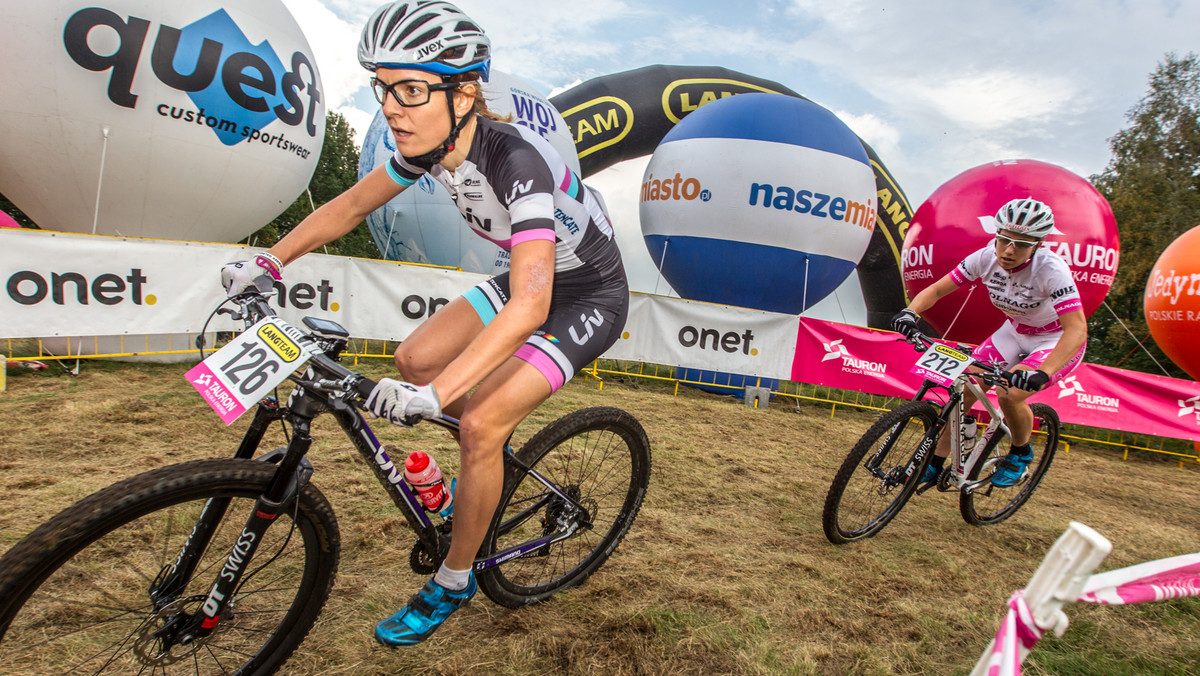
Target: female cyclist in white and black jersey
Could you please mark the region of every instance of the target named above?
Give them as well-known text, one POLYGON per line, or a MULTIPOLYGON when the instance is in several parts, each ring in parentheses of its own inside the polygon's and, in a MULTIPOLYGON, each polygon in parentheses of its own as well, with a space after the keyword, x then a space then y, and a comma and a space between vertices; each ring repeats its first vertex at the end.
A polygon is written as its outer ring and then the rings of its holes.
MULTIPOLYGON (((1060 256, 1041 250, 1042 240, 1054 230, 1054 216, 1049 206, 1031 198, 1013 199, 1000 208, 995 217, 997 232, 994 242, 969 255, 953 271, 922 291, 893 320, 893 329, 909 336, 916 329, 918 315, 964 284, 977 283, 986 288, 993 304, 1007 316, 1007 321, 972 353, 977 360, 997 362, 1014 373, 1013 389, 998 393, 999 403, 1010 426, 1012 447, 993 476, 995 486, 1016 485, 1033 457, 1029 443, 1034 417, 1026 400, 1031 394, 1065 377, 1082 362, 1087 340, 1087 323, 1069 265, 1060 256)), ((922 481, 935 480, 950 449, 949 435, 943 435, 922 481)), ((970 392, 964 392, 964 405, 969 409, 975 402, 970 392)))
POLYGON ((510 270, 473 288, 438 311, 401 343, 394 357, 403 382, 383 378, 366 402, 373 412, 399 425, 408 416, 436 417, 444 412, 460 419, 461 464, 455 491, 454 537, 448 555, 435 576, 400 611, 376 625, 376 639, 388 646, 410 645, 426 639, 456 609, 466 604, 478 589, 471 568, 502 491, 502 446, 516 425, 579 370, 613 344, 623 328, 628 308, 628 286, 612 228, 603 206, 546 140, 524 128, 500 122, 486 108, 479 83, 488 79, 490 40, 470 18, 448 2, 422 0, 387 4, 374 12, 364 29, 359 47, 359 62, 374 74, 372 86, 397 144, 396 156, 308 217, 274 247, 253 261, 227 265, 222 276, 231 295, 268 276, 278 279, 282 266, 346 233, 426 173, 445 186, 474 232, 511 251, 510 270))

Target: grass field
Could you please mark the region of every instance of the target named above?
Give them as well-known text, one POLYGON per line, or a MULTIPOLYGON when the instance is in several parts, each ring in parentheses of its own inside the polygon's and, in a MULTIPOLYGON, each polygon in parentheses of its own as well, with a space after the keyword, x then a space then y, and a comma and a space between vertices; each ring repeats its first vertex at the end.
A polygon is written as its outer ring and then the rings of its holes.
MULTIPOLYGON (((371 639, 373 623, 401 606, 424 581, 406 565, 412 538, 405 524, 331 418, 314 423, 314 480, 337 509, 344 543, 338 581, 318 624, 284 670, 296 674, 967 674, 998 627, 1009 593, 1023 587, 1049 547, 1072 520, 1083 521, 1115 544, 1101 571, 1200 550, 1200 471, 1154 460, 1122 460, 1116 452, 1074 445, 1059 456, 1032 500, 1010 520, 987 528, 968 527, 959 516, 956 496, 931 492, 917 498, 876 538, 838 548, 824 540, 819 514, 830 480, 850 446, 874 419, 874 414, 776 402, 767 410, 750 410, 735 400, 682 388, 678 397, 665 386, 610 379, 599 392, 595 382, 577 378, 517 430, 518 443, 557 415, 582 406, 611 404, 639 417, 651 440, 654 461, 650 492, 629 535, 606 565, 583 585, 540 605, 516 611, 500 608, 480 595, 424 645, 402 650, 383 649, 371 639)), ((186 366, 85 363, 79 377, 9 368, 8 392, 0 393, 0 550, 7 550, 31 529, 69 504, 119 479, 165 464, 231 454, 247 421, 226 428, 183 379, 186 366)), ((1126 607, 1067 606, 1071 624, 1064 638, 1045 637, 1024 665, 1029 674, 1200 674, 1200 599, 1126 607)), ((376 432, 391 448, 432 451, 450 475, 458 467, 455 447, 444 432, 429 425, 409 431, 380 425, 376 432)), ((374 378, 386 373, 387 363, 371 362, 359 367, 374 378)), ((267 449, 283 442, 277 427, 266 440, 267 449)))

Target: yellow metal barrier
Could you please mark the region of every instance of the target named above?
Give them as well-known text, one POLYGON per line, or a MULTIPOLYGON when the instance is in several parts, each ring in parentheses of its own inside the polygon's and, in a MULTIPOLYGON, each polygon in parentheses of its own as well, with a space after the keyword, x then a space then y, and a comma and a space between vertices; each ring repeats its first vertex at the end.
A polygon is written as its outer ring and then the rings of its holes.
MULTIPOLYGON (((1124 448, 1122 459, 1127 461, 1130 450, 1177 457, 1180 469, 1186 464, 1200 465, 1200 452, 1189 453, 1167 450, 1166 443, 1177 440, 1146 435, 1131 435, 1133 440, 1126 440, 1126 433, 1114 430, 1096 430, 1073 425, 1064 425, 1064 431, 1060 436, 1066 452, 1070 453, 1070 443, 1066 440, 1103 445, 1115 446, 1124 448), (1151 440, 1157 440, 1158 447, 1154 448, 1148 440, 1144 445, 1138 445, 1138 436, 1151 440), (1070 434, 1065 430, 1078 428, 1083 431, 1079 434, 1070 434), (1094 432, 1105 432, 1108 438, 1102 438, 1094 432), (1085 431, 1093 431, 1089 436, 1084 436, 1085 431), (1119 436, 1117 442, 1112 439, 1114 434, 1119 436)), ((809 401, 830 406, 833 418, 839 405, 863 410, 888 411, 903 400, 895 397, 889 397, 779 380, 780 389, 772 394, 800 401, 809 401), (806 388, 811 388, 811 394, 803 394, 806 388), (795 389, 794 393, 786 390, 795 389)), ((596 372, 674 382, 677 396, 679 384, 700 385, 741 391, 742 386, 686 380, 673 377, 674 368, 653 365, 653 375, 645 375, 646 364, 637 364, 637 370, 619 368, 620 363, 615 361, 611 369, 600 369, 596 361, 589 372, 596 372)))
MULTIPOLYGON (((1122 458, 1127 460, 1131 450, 1177 458, 1180 469, 1186 464, 1200 466, 1200 447, 1190 453, 1167 449, 1167 444, 1179 440, 1071 425, 1065 425, 1061 439, 1124 448, 1122 458), (1078 430, 1079 434, 1070 434, 1067 430, 1078 430)), ((74 354, 55 355, 46 351, 40 339, 6 339, 6 350, 0 351, 10 368, 15 364, 53 359, 63 360, 110 359, 117 358, 191 355, 198 360, 199 352, 194 346, 195 335, 189 334, 186 339, 187 349, 147 350, 137 351, 127 349, 124 337, 120 337, 120 351, 103 354, 82 354, 82 343, 74 354)), ((831 406, 831 418, 840 406, 864 410, 886 411, 898 404, 902 399, 780 380, 773 394, 796 402, 807 401, 831 406)), ((599 359, 580 372, 586 377, 598 381, 598 389, 603 390, 604 382, 603 374, 633 377, 675 384, 673 394, 677 395, 681 384, 723 388, 733 391, 742 390, 745 386, 675 378, 675 367, 644 363, 605 360, 607 368, 602 368, 599 359)), ((354 339, 344 356, 357 364, 359 359, 379 358, 392 360, 395 341, 354 339)), ((206 351, 215 349, 216 333, 209 335, 206 351)), ((97 336, 93 346, 98 350, 100 340, 97 336)), ((149 336, 145 336, 145 345, 149 347, 149 336)), ((1065 440, 1065 453, 1071 449, 1065 440)), ((761 378, 756 382, 761 387, 761 378)))

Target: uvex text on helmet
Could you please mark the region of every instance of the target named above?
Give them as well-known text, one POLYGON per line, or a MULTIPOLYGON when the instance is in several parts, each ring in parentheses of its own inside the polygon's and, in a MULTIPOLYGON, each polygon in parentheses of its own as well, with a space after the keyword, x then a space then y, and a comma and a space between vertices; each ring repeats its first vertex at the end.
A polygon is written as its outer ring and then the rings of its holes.
POLYGON ((368 20, 363 30, 358 50, 359 61, 366 69, 374 71, 379 67, 420 70, 441 75, 449 75, 478 70, 482 80, 487 82, 490 63, 490 40, 476 23, 453 4, 440 0, 412 0, 403 2, 392 2, 377 9, 368 20))

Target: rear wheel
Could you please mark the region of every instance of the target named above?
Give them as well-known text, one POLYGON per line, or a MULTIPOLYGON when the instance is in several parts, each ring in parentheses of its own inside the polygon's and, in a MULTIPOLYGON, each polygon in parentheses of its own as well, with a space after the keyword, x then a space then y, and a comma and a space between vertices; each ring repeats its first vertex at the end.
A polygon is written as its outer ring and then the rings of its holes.
POLYGON ((1008 450, 1007 436, 995 435, 989 441, 985 451, 986 455, 975 465, 968 477, 968 481, 977 481, 982 478, 986 481, 970 491, 962 492, 960 496, 960 512, 967 523, 974 525, 985 525, 999 522, 1011 516, 1029 499, 1050 466, 1056 451, 1059 435, 1060 423, 1056 411, 1044 404, 1034 403, 1030 405, 1034 416, 1034 432, 1031 438, 1033 457, 1022 478, 1010 487, 996 487, 989 479, 1008 450))
POLYGON ((855 444, 836 475, 828 492, 823 511, 823 527, 827 538, 834 544, 841 544, 872 536, 885 527, 899 512, 917 487, 920 478, 933 453, 933 443, 926 443, 937 423, 937 412, 929 402, 911 401, 883 414, 855 444), (907 475, 910 461, 915 463, 907 475))
POLYGON ((499 605, 515 608, 539 602, 584 580, 604 563, 627 532, 638 513, 649 482, 651 463, 649 440, 637 419, 617 408, 599 407, 579 410, 558 419, 534 435, 516 455, 520 463, 543 476, 570 500, 562 499, 534 477, 515 467, 508 469, 500 503, 481 549, 481 558, 495 558, 507 552, 514 558, 479 572, 478 581, 486 595, 499 605), (522 546, 548 538, 554 541, 520 554, 522 546))
POLYGON ((236 544, 258 496, 266 490, 276 467, 257 461, 221 459, 191 462, 157 469, 112 485, 74 504, 32 532, 0 559, 0 663, 5 673, 245 673, 272 673, 286 660, 308 633, 330 592, 339 559, 339 532, 331 506, 314 486, 305 486, 291 511, 281 514, 266 534, 213 634, 185 645, 163 639, 164 628, 196 613, 236 544), (229 503, 192 577, 167 599, 151 592, 159 575, 171 569, 208 501, 229 503))

